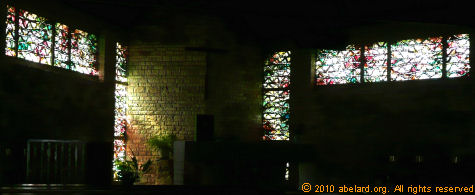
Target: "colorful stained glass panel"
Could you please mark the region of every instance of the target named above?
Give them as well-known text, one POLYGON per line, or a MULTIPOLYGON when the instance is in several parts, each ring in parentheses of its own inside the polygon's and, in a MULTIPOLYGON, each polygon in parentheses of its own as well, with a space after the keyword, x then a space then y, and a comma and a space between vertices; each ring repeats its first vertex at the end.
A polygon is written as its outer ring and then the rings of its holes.
POLYGON ((115 97, 115 129, 114 136, 124 136, 127 126, 128 121, 127 118, 127 88, 125 85, 120 84, 116 84, 115 97))
POLYGON ((127 82, 126 69, 127 71, 127 60, 128 52, 127 47, 120 44, 121 43, 116 43, 116 81, 125 82, 127 82))
POLYGON ((317 85, 328 85, 337 84, 356 83, 360 83, 360 76, 361 72, 360 67, 360 63, 361 53, 359 48, 357 48, 353 45, 348 45, 345 51, 329 50, 322 50, 317 54, 316 67, 316 75, 317 85))
POLYGON ((264 140, 289 140, 289 123, 288 125, 290 115, 289 108, 289 98, 290 100, 289 90, 278 90, 274 91, 268 91, 264 93, 264 101, 263 105, 264 109, 263 116, 263 126, 265 131, 264 140))
POLYGON ((6 27, 6 38, 5 55, 10 56, 16 56, 15 50, 16 46, 15 39, 15 21, 16 19, 15 8, 11 6, 7 6, 7 10, 6 27))
POLYGON ((386 42, 379 42, 369 46, 365 46, 364 54, 366 62, 364 66, 364 78, 365 82, 376 82, 387 81, 387 62, 388 48, 386 42))
MULTIPOLYGON (((114 137, 124 139, 125 137, 128 123, 127 112, 127 88, 126 84, 116 84, 115 95, 115 126, 114 137)), ((127 47, 124 46, 116 42, 116 81, 127 82, 126 68, 127 60, 127 47)), ((120 142, 114 142, 114 147, 117 148, 115 152, 115 157, 114 162, 119 161, 123 161, 125 156, 125 143, 121 139, 120 142)), ((118 180, 116 166, 114 163, 114 178, 118 180)))
POLYGON ((125 153, 126 149, 125 145, 125 141, 121 139, 115 139, 114 142, 114 159, 113 167, 114 179, 117 180, 118 178, 117 171, 118 173, 118 165, 114 162, 119 161, 124 161, 125 159, 125 153))
POLYGON ((289 99, 290 97, 289 93, 290 77, 291 51, 284 51, 282 52, 276 52, 266 60, 264 68, 264 84, 263 86, 265 91, 264 96, 264 105, 263 103, 264 111, 263 116, 264 140, 289 140, 289 127, 288 122, 290 114, 289 111, 289 99))
POLYGON ((391 51, 392 55, 391 62, 391 80, 394 81, 441 78, 442 76, 442 66, 443 60, 442 50, 443 46, 442 41, 442 37, 434 37, 436 38, 422 39, 412 39, 400 41, 393 45, 391 45, 391 51))
POLYGON ((20 58, 35 62, 51 65, 51 61, 52 53, 51 55, 52 38, 53 30, 51 25, 47 23, 45 18, 37 16, 37 15, 24 10, 19 9, 19 24, 18 51, 18 58, 20 58))
POLYGON ((114 159, 118 159, 123 160, 125 159, 125 144, 124 140, 119 139, 115 139, 114 142, 114 159))
POLYGON ((290 60, 291 60, 290 56, 291 52, 287 51, 288 52, 278 52, 272 55, 266 62, 264 69, 264 89, 270 89, 287 88, 290 83, 290 60))
POLYGON ((71 34, 71 68, 72 70, 86 74, 97 75, 98 73, 96 67, 97 43, 97 39, 95 35, 86 32, 81 30, 76 29, 71 34))
POLYGON ((56 23, 55 29, 56 33, 55 40, 55 46, 54 51, 55 53, 54 66, 62 67, 63 68, 70 69, 69 64, 69 48, 70 44, 69 39, 69 30, 68 26, 64 25, 65 24, 56 23))
POLYGON ((447 77, 460 77, 468 75, 470 70, 470 63, 469 59, 470 51, 470 42, 468 34, 457 34, 459 35, 450 36, 447 41, 448 45, 447 52, 447 63, 446 67, 447 73, 447 77))

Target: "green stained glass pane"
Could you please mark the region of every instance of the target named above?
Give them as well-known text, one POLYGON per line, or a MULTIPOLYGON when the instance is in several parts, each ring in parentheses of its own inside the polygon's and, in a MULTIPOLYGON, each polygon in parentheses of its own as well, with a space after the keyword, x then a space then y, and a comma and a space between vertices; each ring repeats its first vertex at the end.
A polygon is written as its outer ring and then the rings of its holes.
POLYGON ((94 75, 98 75, 98 72, 96 68, 97 46, 97 41, 96 36, 92 34, 88 34, 87 32, 77 29, 71 32, 71 70, 72 70, 86 74, 94 75))
POLYGON ((35 62, 51 65, 51 61, 52 53, 51 55, 52 37, 53 32, 51 25, 47 23, 46 19, 30 12, 19 9, 19 24, 18 35, 19 33, 18 42, 18 58, 20 58, 35 62))

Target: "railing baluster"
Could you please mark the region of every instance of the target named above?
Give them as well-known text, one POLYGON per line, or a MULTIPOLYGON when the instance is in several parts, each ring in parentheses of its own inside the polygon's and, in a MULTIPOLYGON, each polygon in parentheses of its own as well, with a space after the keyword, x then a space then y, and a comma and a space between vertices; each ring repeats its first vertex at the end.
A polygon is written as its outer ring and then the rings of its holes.
POLYGON ((54 140, 28 140, 25 153, 26 157, 26 181, 29 183, 52 184, 79 184, 84 182, 85 160, 85 143, 78 141, 54 140))

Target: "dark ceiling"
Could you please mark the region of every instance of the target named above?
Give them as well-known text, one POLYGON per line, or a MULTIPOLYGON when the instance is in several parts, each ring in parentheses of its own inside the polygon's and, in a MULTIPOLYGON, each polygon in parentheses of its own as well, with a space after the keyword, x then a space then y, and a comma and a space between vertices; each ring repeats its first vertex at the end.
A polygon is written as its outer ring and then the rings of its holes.
POLYGON ((165 11, 173 14, 194 13, 218 16, 226 20, 238 30, 258 36, 277 40, 281 36, 305 37, 307 38, 316 34, 322 35, 333 34, 356 27, 384 22, 417 22, 443 24, 451 24, 469 26, 474 26, 475 11, 469 2, 447 1, 402 0, 394 1, 344 0, 316 1, 296 1, 266 0, 262 1, 254 0, 228 0, 216 1, 206 0, 202 1, 170 0, 58 0, 71 7, 94 16, 102 18, 108 22, 120 26, 129 27, 155 21, 156 15, 150 13, 165 11))
POLYGON ((291 19, 290 21, 298 22, 350 24, 353 23, 370 22, 376 20, 393 20, 416 21, 443 23, 465 23, 472 20, 474 16, 472 6, 468 2, 450 1, 435 1, 409 0, 387 1, 354 0, 306 1, 286 1, 276 0, 272 1, 266 0, 262 1, 256 0, 252 1, 248 0, 233 0, 215 1, 207 0, 203 1, 179 0, 60 0, 70 6, 103 18, 112 21, 117 21, 119 18, 122 23, 132 24, 135 18, 141 18, 146 15, 149 11, 157 9, 169 9, 212 14, 232 19, 246 19, 251 18, 257 21, 264 20, 269 20, 278 16, 291 19))

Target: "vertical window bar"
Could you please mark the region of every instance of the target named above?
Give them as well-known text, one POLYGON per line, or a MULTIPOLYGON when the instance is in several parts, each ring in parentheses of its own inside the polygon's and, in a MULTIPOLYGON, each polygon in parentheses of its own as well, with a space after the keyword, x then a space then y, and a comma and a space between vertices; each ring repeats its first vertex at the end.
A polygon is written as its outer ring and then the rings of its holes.
MULTIPOLYGON (((58 158, 58 145, 61 144, 61 148, 64 143, 52 143, 55 145, 54 158, 54 171, 53 169, 54 173, 54 177, 53 181, 57 181, 59 176, 58 176, 61 172, 59 171, 57 171, 61 169, 59 164, 60 160, 59 161, 58 158)), ((60 159, 61 159, 61 152, 59 158, 60 159)))
POLYGON ((442 79, 447 79, 447 56, 448 58, 447 51, 448 45, 447 40, 448 42, 448 37, 446 36, 444 36, 442 40, 443 47, 442 50, 443 55, 442 62, 443 62, 442 65, 442 79))
POLYGON ((77 178, 79 174, 78 158, 78 149, 80 145, 78 144, 80 143, 75 143, 74 152, 74 176, 77 178))
POLYGON ((15 32, 14 36, 15 44, 15 55, 13 56, 18 57, 19 38, 19 10, 16 6, 15 9, 15 32))
POLYGON ((85 144, 81 144, 81 157, 80 155, 81 161, 80 165, 81 167, 81 174, 82 178, 84 176, 85 168, 85 162, 86 150, 86 146, 85 144))
POLYGON ((387 56, 387 81, 390 82, 391 82, 391 74, 392 70, 391 63, 391 55, 392 57, 391 46, 392 42, 387 42, 387 51, 388 49, 387 56))
POLYGON ((360 46, 360 68, 359 66, 360 70, 360 83, 364 83, 365 82, 364 73, 365 70, 364 69, 366 63, 365 50, 364 46, 366 45, 362 44, 360 46))
POLYGON ((67 69, 71 70, 73 65, 72 66, 71 56, 72 40, 72 34, 71 32, 73 28, 70 26, 69 25, 68 32, 68 37, 67 35, 68 43, 69 43, 68 46, 68 59, 67 64, 68 68, 67 69))
MULTIPOLYGON (((33 156, 35 161, 38 161, 38 150, 39 144, 35 144, 31 142, 29 142, 31 145, 33 149, 33 156)), ((32 170, 34 169, 29 170, 32 172, 30 179, 29 177, 29 182, 35 182, 38 178, 38 169, 34 171, 32 170)), ((38 166, 38 164, 30 164, 34 167, 37 168, 38 166)))
POLYGON ((46 158, 46 183, 51 183, 50 169, 51 165, 51 151, 52 149, 51 144, 49 141, 46 145, 46 155, 47 153, 46 158))
POLYGON ((65 170, 64 167, 64 160, 68 160, 66 159, 65 158, 64 146, 68 144, 65 144, 65 142, 61 142, 56 144, 60 144, 60 148, 58 152, 58 148, 56 152, 60 154, 60 156, 57 161, 56 159, 55 165, 56 163, 56 170, 62 170, 58 172, 56 176, 59 177, 55 180, 58 182, 59 180, 59 183, 64 183, 64 178, 65 172, 69 171, 67 170, 65 170))
POLYGON ((469 64, 471 68, 472 69, 468 73, 469 78, 472 82, 475 81, 475 78, 473 73, 469 73, 472 72, 473 72, 474 69, 472 68, 474 67, 472 62, 475 60, 473 60, 474 55, 473 53, 474 49, 473 45, 475 45, 474 42, 475 42, 473 38, 474 33, 469 33, 469 64))
MULTIPOLYGON (((3 11, 0 12, 1 13, 1 17, 6 21, 7 20, 8 10, 7 3, 6 5, 5 1, 1 1, 0 3, 0 7, 1 5, 3 11)), ((6 33, 3 33, 1 36, 1 40, 3 40, 4 41, 0 42, 0 47, 4 49, 3 53, 4 52, 5 54, 6 44, 6 33)), ((0 23, 0 29, 6 29, 7 26, 5 21, 5 23, 1 22, 3 23, 0 23)))
POLYGON ((44 151, 44 144, 46 143, 42 142, 39 144, 41 145, 39 154, 40 156, 40 174, 39 181, 42 181, 44 178, 44 174, 45 170, 44 165, 44 157, 43 153, 44 151))
POLYGON ((67 163, 68 163, 67 167, 66 171, 67 169, 67 175, 68 181, 66 182, 72 183, 72 173, 71 173, 73 169, 72 168, 72 153, 71 155, 72 151, 72 146, 74 146, 74 143, 72 143, 67 145, 67 163))
POLYGON ((55 40, 57 32, 56 31, 56 22, 54 21, 50 23, 52 26, 52 42, 50 51, 51 53, 51 65, 54 66, 55 66, 55 40))
POLYGON ((94 34, 96 37, 96 39, 94 43, 95 43, 95 47, 96 49, 94 55, 95 60, 93 65, 92 67, 93 71, 93 75, 96 73, 94 72, 95 70, 97 74, 100 69, 99 64, 99 49, 98 49, 100 42, 99 44, 100 40, 99 35, 97 33, 88 33, 88 36, 85 38, 89 39, 89 36, 92 34, 94 34))

